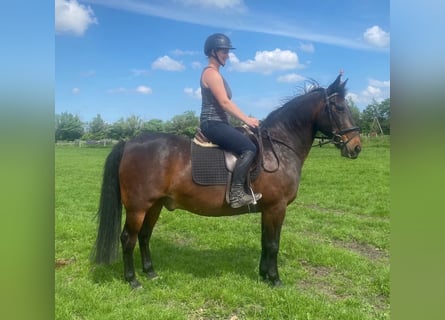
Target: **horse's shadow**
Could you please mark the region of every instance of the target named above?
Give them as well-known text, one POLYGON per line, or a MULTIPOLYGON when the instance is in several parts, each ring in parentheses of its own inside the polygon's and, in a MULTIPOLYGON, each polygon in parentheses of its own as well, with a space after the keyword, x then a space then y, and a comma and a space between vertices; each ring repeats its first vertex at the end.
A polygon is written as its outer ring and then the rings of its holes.
MULTIPOLYGON (((169 274, 178 274, 191 275, 197 278, 212 278, 235 274, 256 281, 258 276, 258 268, 260 249, 246 244, 241 244, 237 247, 226 247, 215 249, 203 249, 192 246, 180 245, 161 239, 152 239, 150 247, 154 268, 156 272, 161 278, 169 274)), ((92 280, 96 283, 110 282, 118 279, 123 281, 123 262, 121 257, 120 261, 110 265, 95 265, 92 269, 92 280)), ((134 253, 135 272, 138 278, 143 279, 143 276, 139 251, 136 246, 134 253)))

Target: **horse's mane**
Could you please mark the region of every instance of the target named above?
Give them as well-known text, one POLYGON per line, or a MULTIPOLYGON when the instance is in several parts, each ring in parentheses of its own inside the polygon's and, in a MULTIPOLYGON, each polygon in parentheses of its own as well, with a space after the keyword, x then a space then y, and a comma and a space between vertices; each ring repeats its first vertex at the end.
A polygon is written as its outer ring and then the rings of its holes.
POLYGON ((321 87, 315 80, 309 79, 304 82, 303 85, 297 87, 298 92, 296 95, 283 99, 282 106, 272 111, 266 118, 262 124, 266 126, 273 123, 273 122, 285 120, 285 119, 290 120, 295 118, 296 114, 298 114, 297 109, 304 105, 308 98, 313 97, 314 93, 324 91, 325 89, 321 87))
POLYGON ((303 114, 300 109, 304 106, 311 105, 308 99, 316 99, 313 97, 319 96, 321 92, 324 96, 335 93, 344 98, 347 90, 339 82, 331 85, 326 89, 320 86, 318 82, 313 79, 307 79, 301 86, 297 87, 298 94, 283 100, 283 105, 272 111, 262 123, 266 127, 278 121, 283 123, 284 125, 294 123, 297 118, 304 115, 303 114))

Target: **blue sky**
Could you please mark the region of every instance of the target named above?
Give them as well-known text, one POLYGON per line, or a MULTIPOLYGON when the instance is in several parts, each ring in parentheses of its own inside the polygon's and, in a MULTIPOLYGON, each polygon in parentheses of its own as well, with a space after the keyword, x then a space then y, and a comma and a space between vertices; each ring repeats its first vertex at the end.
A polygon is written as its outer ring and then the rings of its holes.
POLYGON ((374 100, 379 101, 390 97, 390 1, 375 0, 311 1, 290 0, 272 1, 226 0, 94 0, 90 1, 55 0, 55 113, 69 112, 77 115, 86 123, 99 114, 108 123, 135 115, 146 121, 156 118, 166 120, 190 110, 199 115, 201 104, 199 86, 200 74, 207 61, 203 53, 203 44, 207 36, 216 32, 227 33, 236 49, 231 53, 230 60, 221 71, 231 86, 234 100, 245 113, 263 118, 282 103, 284 99, 298 93, 306 78, 314 79, 322 86, 330 85, 342 68, 348 81, 349 95, 361 110, 374 100))

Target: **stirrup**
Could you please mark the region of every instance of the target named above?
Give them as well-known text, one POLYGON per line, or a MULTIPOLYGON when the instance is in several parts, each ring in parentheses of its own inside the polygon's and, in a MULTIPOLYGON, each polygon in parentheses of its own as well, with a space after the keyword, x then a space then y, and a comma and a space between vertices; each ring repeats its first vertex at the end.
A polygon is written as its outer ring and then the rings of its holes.
POLYGON ((236 191, 231 193, 230 196, 230 206, 233 208, 238 208, 252 204, 256 204, 258 199, 259 200, 262 196, 261 192, 256 194, 255 193, 249 194, 245 192, 242 190, 238 190, 236 191))
POLYGON ((253 200, 252 204, 255 205, 257 204, 257 200, 261 199, 262 198, 262 194, 260 193, 254 193, 253 189, 250 187, 249 186, 249 190, 253 199, 253 200))

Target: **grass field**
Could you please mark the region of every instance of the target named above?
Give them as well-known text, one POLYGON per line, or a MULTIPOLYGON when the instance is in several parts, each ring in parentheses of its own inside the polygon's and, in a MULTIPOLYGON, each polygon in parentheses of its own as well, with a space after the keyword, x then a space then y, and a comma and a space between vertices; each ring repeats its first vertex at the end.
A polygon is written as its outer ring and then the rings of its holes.
MULTIPOLYGON (((173 212, 163 211, 154 232, 151 243, 153 262, 159 277, 151 281, 139 276, 144 288, 133 292, 123 280, 123 265, 122 260, 111 266, 96 266, 89 263, 89 255, 96 236, 95 214, 98 204, 103 164, 110 148, 55 147, 55 319, 318 319, 389 319, 389 172, 390 148, 389 137, 364 140, 362 153, 357 160, 341 158, 338 150, 331 145, 313 149, 304 165, 298 197, 288 208, 282 232, 278 264, 283 287, 273 288, 259 280, 258 271, 260 248, 260 215, 254 214, 232 217, 210 218, 198 216, 179 210, 173 212)), ((135 253, 136 271, 140 273, 140 257, 137 247, 135 253)))

